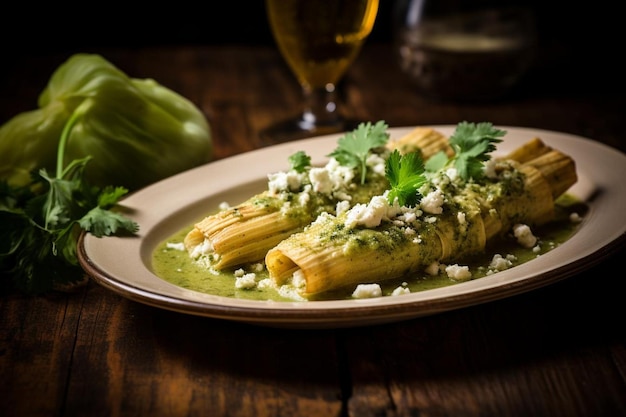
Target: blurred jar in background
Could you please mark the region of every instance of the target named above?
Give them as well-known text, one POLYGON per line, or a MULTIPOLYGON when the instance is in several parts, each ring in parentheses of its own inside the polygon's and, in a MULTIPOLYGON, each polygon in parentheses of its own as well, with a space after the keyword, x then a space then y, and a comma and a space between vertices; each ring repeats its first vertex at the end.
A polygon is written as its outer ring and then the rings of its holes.
POLYGON ((511 1, 457 0, 396 0, 393 13, 393 34, 400 67, 410 78, 421 93, 433 99, 463 101, 480 101, 498 99, 509 93, 531 66, 533 62, 536 43, 536 28, 532 9, 511 1))

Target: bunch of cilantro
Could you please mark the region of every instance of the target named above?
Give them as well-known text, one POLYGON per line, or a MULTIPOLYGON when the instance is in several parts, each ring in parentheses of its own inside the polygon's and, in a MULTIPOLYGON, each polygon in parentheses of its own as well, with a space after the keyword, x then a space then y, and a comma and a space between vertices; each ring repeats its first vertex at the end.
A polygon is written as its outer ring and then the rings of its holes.
MULTIPOLYGON (((481 179, 484 175, 485 162, 491 159, 491 153, 496 150, 496 144, 502 141, 506 131, 495 128, 491 122, 472 123, 465 121, 458 123, 448 142, 455 152, 450 158, 443 150, 434 155, 425 163, 418 152, 400 155, 397 149, 391 152, 386 162, 385 171, 386 177, 390 184, 388 200, 391 205, 397 198, 399 205, 416 206, 421 201, 420 187, 427 182, 426 172, 436 172, 446 168, 455 168, 459 177, 466 181, 481 179)), ((339 138, 337 144, 337 148, 327 156, 335 158, 341 165, 357 169, 361 172, 361 184, 365 183, 367 168, 366 163, 369 156, 375 149, 384 146, 389 140, 388 126, 383 120, 373 124, 369 122, 359 124, 356 129, 339 138)), ((310 158, 304 152, 300 151, 290 157, 290 162, 293 169, 302 172, 310 165, 310 158)))
POLYGON ((139 227, 135 222, 112 210, 120 199, 128 192, 127 188, 111 186, 101 187, 90 185, 84 178, 85 167, 91 158, 76 159, 65 165, 64 160, 65 148, 70 132, 80 115, 76 113, 65 125, 58 147, 56 172, 54 176, 42 169, 32 175, 30 184, 23 186, 10 186, 6 180, 0 181, 0 273, 2 277, 2 287, 13 289, 29 294, 41 294, 56 289, 70 288, 84 281, 84 273, 77 260, 77 243, 82 230, 101 237, 119 233, 135 233, 139 227))
POLYGON ((386 162, 386 176, 390 183, 390 191, 388 195, 388 200, 391 204, 397 198, 400 205, 415 206, 421 201, 420 187, 427 181, 425 171, 434 172, 450 167, 456 169, 459 176, 465 181, 478 180, 484 176, 484 163, 492 158, 490 154, 497 148, 495 144, 501 142, 506 131, 495 128, 491 122, 473 123, 465 121, 459 123, 450 137, 449 142, 454 151, 454 156, 448 157, 443 150, 434 155, 425 163, 418 153, 410 153, 400 156, 398 151, 394 150, 386 162))

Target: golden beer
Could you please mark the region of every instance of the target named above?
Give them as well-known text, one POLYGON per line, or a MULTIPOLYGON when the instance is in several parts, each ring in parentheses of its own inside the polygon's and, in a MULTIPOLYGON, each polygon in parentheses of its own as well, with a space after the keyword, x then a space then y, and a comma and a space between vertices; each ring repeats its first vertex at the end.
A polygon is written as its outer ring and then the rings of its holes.
POLYGON ((303 87, 309 89, 321 88, 328 84, 336 84, 356 57, 363 43, 371 31, 378 11, 379 0, 266 0, 267 11, 272 33, 283 56, 303 87))

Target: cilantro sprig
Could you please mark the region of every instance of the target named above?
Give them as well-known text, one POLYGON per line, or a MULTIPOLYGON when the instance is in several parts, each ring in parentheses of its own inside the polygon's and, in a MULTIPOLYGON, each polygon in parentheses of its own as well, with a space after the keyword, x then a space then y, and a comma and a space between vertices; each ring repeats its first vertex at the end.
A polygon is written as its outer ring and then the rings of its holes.
POLYGON ((386 162, 386 176, 390 184, 390 189, 388 195, 388 200, 391 205, 397 197, 399 205, 405 206, 414 207, 420 202, 422 196, 418 190, 426 181, 424 164, 420 155, 415 152, 408 153, 401 156, 398 150, 394 150, 390 155, 386 162))
POLYGON ((44 169, 33 175, 30 186, 12 187, 5 181, 0 181, 0 272, 12 277, 12 283, 3 283, 29 294, 39 294, 83 281, 84 273, 78 264, 77 253, 77 242, 82 229, 98 237, 108 236, 120 232, 135 233, 139 227, 135 222, 110 209, 129 191, 123 187, 108 186, 103 188, 92 186, 84 180, 84 170, 91 157, 71 161, 68 165, 64 165, 65 147, 71 130, 84 110, 79 107, 65 125, 58 146, 56 175, 52 176, 44 169))
POLYGON ((360 123, 355 130, 347 133, 339 139, 337 148, 327 156, 335 158, 341 165, 353 168, 359 168, 361 175, 361 184, 365 184, 367 169, 366 161, 372 150, 386 144, 389 138, 389 134, 387 131, 388 125, 383 121, 379 121, 374 125, 370 122, 364 123, 360 123))
POLYGON ((288 157, 288 160, 290 164, 291 169, 295 171, 300 173, 305 172, 307 168, 311 166, 311 157, 303 151, 298 151, 288 157))
POLYGON ((430 171, 436 171, 448 166, 453 166, 457 171, 460 177, 465 180, 478 179, 484 175, 484 163, 491 158, 490 153, 496 149, 495 144, 501 142, 506 131, 495 128, 492 123, 487 122, 477 123, 470 123, 465 121, 459 123, 450 138, 449 142, 455 153, 450 159, 442 152, 440 152, 429 159, 426 163, 426 169, 430 171))

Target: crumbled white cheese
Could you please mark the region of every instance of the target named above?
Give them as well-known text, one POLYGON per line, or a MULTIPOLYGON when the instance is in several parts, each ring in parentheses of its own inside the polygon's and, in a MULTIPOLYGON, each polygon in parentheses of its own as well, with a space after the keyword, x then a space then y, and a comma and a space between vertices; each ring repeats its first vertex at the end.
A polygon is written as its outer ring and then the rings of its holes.
POLYGON ((466 280, 471 279, 472 275, 469 269, 469 266, 461 266, 457 264, 453 264, 455 265, 450 265, 446 266, 445 271, 449 278, 456 280, 466 280))
POLYGON ((196 259, 203 255, 211 254, 214 253, 214 249, 212 244, 210 240, 205 238, 201 243, 194 247, 191 251, 190 256, 192 259, 196 259))
POLYGON ((497 177, 496 168, 496 160, 492 158, 485 162, 484 167, 484 173, 487 178, 494 179, 497 177))
POLYGON ((336 215, 338 216, 346 212, 350 209, 350 205, 349 201, 343 200, 341 201, 339 201, 336 206, 336 215))
POLYGON ((359 284, 357 286, 352 294, 352 298, 373 298, 382 296, 382 290, 379 284, 359 284))
POLYGON ((421 216, 422 213, 421 210, 407 210, 397 217, 406 223, 411 223, 416 221, 418 216, 421 216))
MULTIPOLYGON (((328 195, 340 201, 352 199, 349 189, 353 182, 356 172, 355 168, 343 166, 334 158, 330 158, 327 164, 322 167, 313 167, 304 172, 297 172, 293 170, 273 173, 268 175, 268 189, 271 195, 278 195, 302 190, 298 200, 303 206, 307 201, 311 193, 316 193, 328 195), (308 197, 303 194, 309 195, 308 197)), ((376 158, 372 158, 368 164, 371 164, 371 169, 380 171, 380 161, 383 161, 383 169, 381 175, 384 175, 384 159, 378 155, 376 158)))
POLYGON ((215 258, 211 256, 201 256, 193 260, 193 262, 198 265, 198 266, 207 270, 207 272, 215 276, 220 275, 220 271, 214 268, 213 259, 215 258))
POLYGON ((385 173, 386 165, 386 161, 381 155, 374 153, 370 153, 366 160, 366 165, 371 168, 372 172, 382 175, 386 174, 385 173))
POLYGON ((243 275, 236 277, 235 286, 236 288, 241 289, 251 289, 255 287, 256 287, 257 283, 256 282, 256 274, 254 273, 247 273, 243 275))
POLYGON ((458 172, 456 168, 450 167, 452 168, 448 168, 445 172, 446 176, 452 181, 454 181, 458 176, 458 172))
POLYGON ((409 285, 405 282, 403 282, 401 286, 399 286, 392 291, 391 296, 397 296, 401 295, 410 294, 411 292, 409 288, 406 286, 409 285))
POLYGON ((496 159, 492 158, 484 163, 483 171, 486 177, 496 180, 500 178, 503 179, 511 177, 516 168, 511 162, 510 160, 504 159, 496 159))
POLYGON ((300 206, 305 206, 308 204, 311 199, 311 197, 310 193, 305 190, 305 192, 299 193, 297 199, 300 206))
POLYGON ((252 271, 257 272, 262 272, 265 268, 264 264, 260 262, 258 262, 251 265, 251 267, 252 271))
POLYGON ((335 216, 332 215, 326 212, 323 212, 318 215, 318 216, 311 224, 311 225, 322 224, 328 221, 331 221, 335 216))
POLYGON ((502 271, 507 269, 511 267, 512 266, 512 262, 511 260, 504 257, 500 254, 495 254, 492 259, 489 265, 490 268, 497 271, 502 271))
POLYGON ((524 224, 517 224, 513 226, 513 233, 519 244, 523 247, 528 248, 532 248, 537 242, 537 238, 533 234, 530 227, 524 224))
MULTIPOLYGON (((383 218, 389 218, 388 212, 390 208, 387 198, 384 196, 374 196, 368 204, 356 204, 353 208, 349 210, 345 223, 347 227, 351 228, 360 225, 370 228, 380 225, 383 218)), ((396 215, 395 211, 392 215, 396 215)))
POLYGON ((180 251, 185 251, 185 247, 184 243, 180 242, 169 242, 165 245, 168 249, 172 249, 180 251))
POLYGON ((294 272, 291 280, 291 284, 297 289, 301 289, 305 288, 306 284, 305 274, 299 269, 298 270, 294 272))
POLYGON ((282 297, 296 301, 309 301, 305 297, 301 296, 298 290, 291 285, 281 285, 278 289, 278 294, 282 297))
POLYGON ((270 278, 265 278, 258 281, 257 286, 257 287, 261 289, 266 288, 275 288, 275 286, 274 281, 270 278))
POLYGON ((340 200, 350 200, 351 196, 346 190, 353 180, 356 171, 352 168, 340 165, 336 159, 331 158, 324 167, 314 167, 309 170, 308 175, 308 179, 311 185, 310 191, 323 194, 330 195, 340 200))
POLYGON ((444 201, 444 197, 443 192, 439 189, 435 189, 423 197, 420 204, 421 207, 424 212, 432 214, 442 214, 443 210, 442 206, 444 201))
MULTIPOLYGON (((415 229, 408 227, 407 227, 403 229, 404 234, 408 236, 416 236, 417 233, 415 229)), ((419 243, 417 240, 416 243, 419 243)))
POLYGON ((323 168, 312 168, 309 172, 309 179, 311 182, 313 191, 318 193, 329 194, 333 191, 333 184, 331 180, 330 172, 323 168))
POLYGON ((343 166, 334 158, 330 158, 325 168, 330 174, 330 178, 332 182, 334 190, 348 187, 348 185, 352 183, 355 175, 355 171, 352 167, 343 166))
POLYGON ((302 174, 292 170, 289 171, 279 172, 268 174, 268 189, 271 194, 275 195, 281 192, 286 191, 294 191, 298 190, 301 186, 303 182, 303 176, 302 174))

